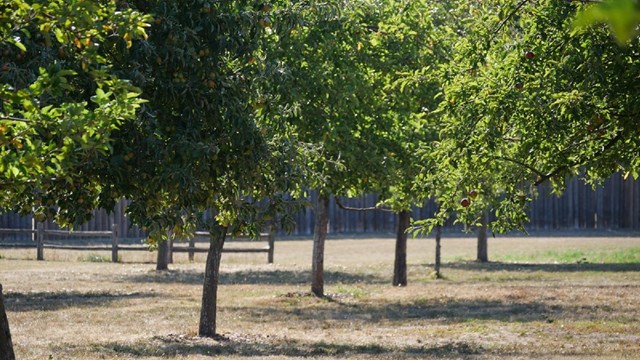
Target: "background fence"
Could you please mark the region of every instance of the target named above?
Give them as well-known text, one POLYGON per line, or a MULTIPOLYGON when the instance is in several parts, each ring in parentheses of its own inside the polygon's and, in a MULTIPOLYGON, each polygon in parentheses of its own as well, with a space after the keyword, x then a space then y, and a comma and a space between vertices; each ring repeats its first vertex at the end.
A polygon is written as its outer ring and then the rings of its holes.
MULTIPOLYGON (((605 181, 603 185, 593 189, 577 178, 568 180, 566 191, 559 197, 551 195, 547 187, 541 187, 538 199, 532 203, 529 211, 530 222, 527 226, 527 230, 572 230, 577 229, 588 230, 595 229, 640 230, 640 181, 634 180, 630 177, 625 180, 622 175, 616 174, 605 181)), ((357 212, 342 210, 331 200, 329 216, 329 232, 334 233, 387 233, 395 231, 396 221, 395 214, 378 211, 357 212)), ((126 202, 122 201, 116 207, 114 212, 110 214, 103 210, 96 210, 93 219, 76 230, 85 231, 107 231, 111 229, 111 224, 117 224, 117 231, 121 239, 142 239, 146 234, 136 226, 132 226, 125 215, 126 202)), ((31 217, 8 213, 0 214, 0 228, 31 228, 31 217)), ((313 233, 314 223, 314 213, 309 209, 296 215, 297 227, 292 235, 309 235, 313 233)), ((345 206, 358 207, 373 207, 378 201, 377 195, 367 195, 357 198, 341 200, 345 206)), ((431 201, 421 207, 414 207, 412 215, 414 219, 429 218, 436 210, 435 204, 431 201)), ((309 200, 314 204, 317 196, 311 191, 309 200)), ((56 224, 45 224, 46 229, 58 229, 56 224)), ((12 236, 25 238, 25 234, 12 236)))

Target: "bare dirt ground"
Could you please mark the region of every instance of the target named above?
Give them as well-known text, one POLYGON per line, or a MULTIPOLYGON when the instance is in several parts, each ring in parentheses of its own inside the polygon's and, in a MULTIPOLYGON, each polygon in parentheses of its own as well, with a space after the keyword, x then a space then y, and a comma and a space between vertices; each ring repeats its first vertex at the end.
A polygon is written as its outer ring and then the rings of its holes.
POLYGON ((616 261, 621 254, 640 254, 640 237, 491 238, 489 258, 503 261, 481 264, 474 262, 476 240, 469 238, 443 239, 443 280, 435 280, 432 275, 433 239, 414 239, 409 242, 409 287, 391 288, 394 241, 389 238, 328 240, 325 259, 327 297, 321 300, 307 294, 312 244, 309 240, 277 241, 275 263, 267 266, 265 254, 224 254, 219 301, 218 330, 224 337, 217 340, 196 338, 204 266, 202 254, 189 264, 185 254, 177 254, 170 272, 157 273, 152 263, 155 254, 123 252, 121 264, 88 262, 86 252, 46 250, 46 262, 34 262, 35 250, 0 250, 0 282, 3 286, 17 359, 202 359, 210 357, 272 359, 317 358, 405 359, 410 358, 491 359, 495 358, 528 359, 636 359, 640 358, 640 257, 616 261), (579 261, 570 260, 577 252, 579 261))

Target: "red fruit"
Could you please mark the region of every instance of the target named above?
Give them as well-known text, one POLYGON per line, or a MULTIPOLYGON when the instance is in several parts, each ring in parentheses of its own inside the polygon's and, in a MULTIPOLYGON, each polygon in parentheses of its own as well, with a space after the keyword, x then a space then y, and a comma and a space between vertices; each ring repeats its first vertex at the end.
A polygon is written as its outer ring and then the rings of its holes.
POLYGON ((460 203, 462 207, 466 208, 470 206, 470 200, 466 197, 462 199, 460 203))
POLYGON ((532 59, 536 56, 535 55, 534 53, 530 51, 526 51, 524 55, 526 59, 532 59))
POLYGON ((475 199, 476 198, 478 194, 476 190, 471 190, 469 193, 469 197, 472 199, 475 199))
POLYGON ((522 90, 524 88, 524 84, 521 82, 516 82, 514 85, 515 89, 520 90, 522 90))

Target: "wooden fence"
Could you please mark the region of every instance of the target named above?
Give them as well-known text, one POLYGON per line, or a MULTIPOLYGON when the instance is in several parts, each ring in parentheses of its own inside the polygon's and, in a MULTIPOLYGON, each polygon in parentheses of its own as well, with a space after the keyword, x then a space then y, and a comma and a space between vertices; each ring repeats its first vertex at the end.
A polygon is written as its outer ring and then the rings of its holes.
MULTIPOLYGON (((624 179, 622 175, 616 174, 605 181, 603 185, 593 189, 576 178, 568 179, 566 191, 559 197, 550 194, 548 187, 541 187, 539 197, 531 205, 529 213, 530 219, 527 229, 532 230, 616 229, 625 230, 640 230, 640 182, 630 178, 624 179)), ((332 200, 329 211, 329 233, 390 233, 395 231, 397 215, 384 212, 356 212, 341 210, 332 200)), ((93 219, 79 228, 80 231, 106 231, 114 223, 118 224, 118 232, 121 238, 136 239, 145 237, 145 233, 137 227, 132 226, 125 215, 126 201, 121 201, 111 215, 102 210, 96 210, 93 219)), ((315 226, 313 211, 309 209, 296 215, 297 226, 292 235, 311 235, 315 226)), ((31 218, 9 213, 0 214, 0 228, 31 228, 31 218)), ((373 207, 378 201, 377 195, 367 195, 357 198, 341 200, 344 205, 355 207, 373 207)), ((435 204, 430 201, 421 207, 414 207, 412 215, 414 219, 430 218, 436 210, 435 204)), ((310 192, 310 202, 315 203, 317 196, 314 192, 310 192)), ((56 226, 50 223, 46 225, 53 230, 56 226)), ((16 233, 15 238, 25 237, 16 233)))
MULTIPOLYGON (((561 196, 552 195, 549 186, 540 186, 539 196, 531 205, 528 213, 530 221, 525 227, 529 230, 594 230, 601 229, 624 230, 640 230, 640 180, 634 180, 630 177, 626 179, 620 174, 616 174, 594 189, 577 178, 568 179, 566 189, 561 196)), ((358 212, 341 210, 332 200, 329 211, 330 233, 359 233, 394 232, 397 219, 395 214, 384 212, 358 212)), ((297 215, 297 234, 312 234, 314 227, 314 219, 312 211, 308 210, 297 215)), ((343 205, 354 207, 372 207, 379 201, 375 194, 352 199, 342 199, 343 205)), ((413 208, 412 215, 414 219, 430 218, 438 210, 435 202, 429 201, 422 206, 413 208)), ((315 203, 317 196, 312 192, 310 200, 315 203)))
MULTIPOLYGON (((8 234, 26 234, 32 237, 32 241, 11 243, 4 241, 0 241, 0 248, 11 248, 15 249, 36 248, 36 260, 44 260, 44 249, 74 250, 83 251, 111 251, 111 262, 119 262, 119 251, 149 251, 148 246, 138 245, 124 245, 120 243, 118 235, 118 224, 112 224, 110 231, 71 231, 46 229, 44 223, 38 223, 35 229, 10 229, 0 228, 0 236, 8 234), (86 238, 110 238, 110 244, 92 244, 86 244, 86 238), (83 239, 83 243, 74 245, 62 244, 72 237, 83 239), (47 242, 52 236, 67 238, 57 243, 47 242)), ((274 263, 275 232, 271 231, 267 233, 260 233, 260 240, 267 242, 265 247, 256 247, 226 246, 222 252, 243 253, 267 253, 267 263, 274 263)), ((189 260, 193 262, 195 253, 208 252, 208 246, 200 247, 196 245, 197 240, 207 240, 209 236, 209 232, 196 232, 194 238, 190 239, 187 246, 176 246, 172 240, 170 252, 184 252, 188 253, 189 260)), ((252 240, 247 237, 232 237, 232 243, 252 240)), ((210 243, 205 241, 206 245, 210 243)))

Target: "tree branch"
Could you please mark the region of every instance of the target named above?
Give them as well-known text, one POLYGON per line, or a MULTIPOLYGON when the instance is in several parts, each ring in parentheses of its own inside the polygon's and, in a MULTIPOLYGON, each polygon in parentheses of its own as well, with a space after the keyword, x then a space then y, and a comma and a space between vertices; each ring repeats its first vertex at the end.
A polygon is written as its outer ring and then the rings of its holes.
POLYGON ((544 176, 545 174, 529 165, 521 161, 515 159, 499 156, 494 157, 494 159, 498 160, 502 160, 514 163, 529 170, 539 176, 544 176))
POLYGON ((30 123, 32 122, 32 120, 21 118, 14 117, 10 116, 6 116, 2 115, 4 116, 0 116, 0 120, 5 120, 17 122, 30 123))
POLYGON ((337 206, 342 209, 344 210, 353 211, 383 211, 387 212, 396 213, 392 209, 384 207, 377 206, 373 207, 360 208, 344 206, 341 202, 338 196, 334 196, 335 201, 337 206))
POLYGON ((506 25, 507 21, 511 19, 526 3, 530 1, 531 0, 522 0, 516 7, 516 8, 509 13, 506 18, 501 21, 496 29, 494 30, 492 35, 489 41, 489 43, 493 41, 497 35, 498 32, 506 25))
MULTIPOLYGON (((583 161, 574 161, 569 164, 562 165, 558 167, 550 172, 540 177, 533 185, 538 186, 554 176, 565 170, 569 169, 571 167, 579 165, 583 161)), ((622 133, 618 133, 616 136, 611 139, 606 145, 602 147, 602 150, 595 154, 594 157, 598 157, 602 155, 617 143, 622 137, 622 133)))

